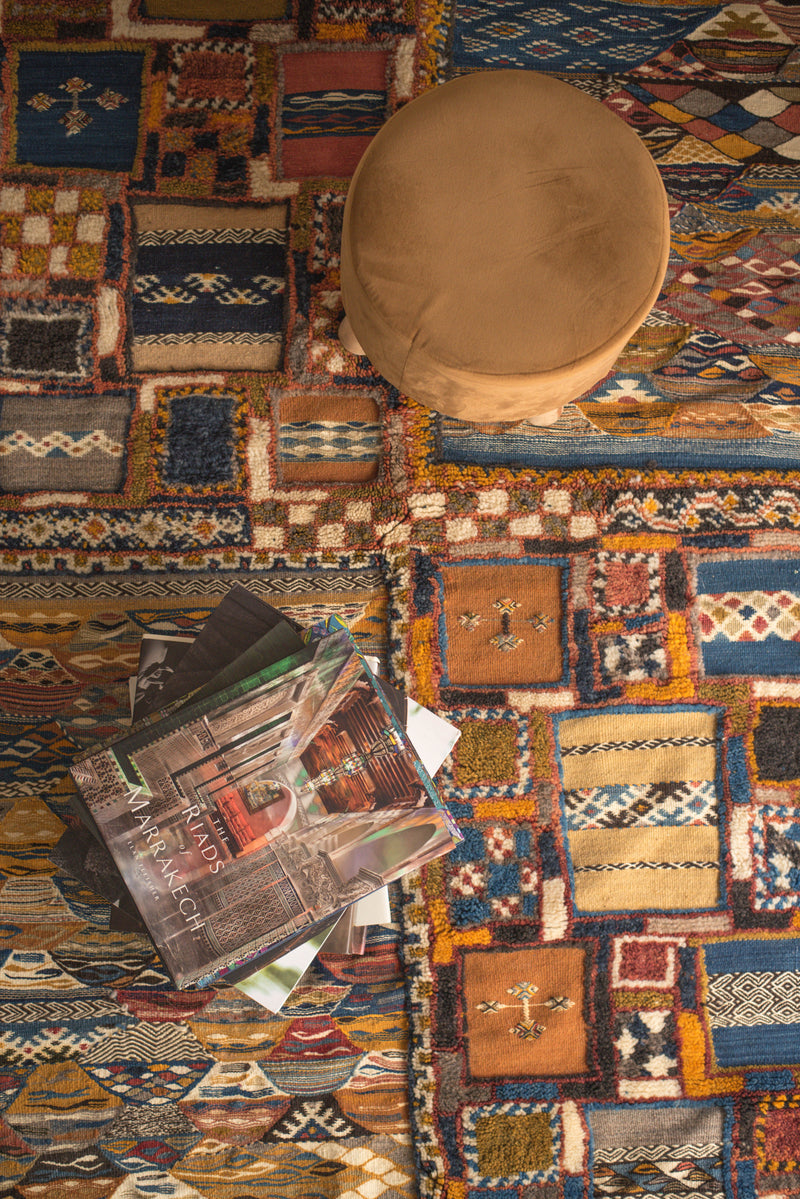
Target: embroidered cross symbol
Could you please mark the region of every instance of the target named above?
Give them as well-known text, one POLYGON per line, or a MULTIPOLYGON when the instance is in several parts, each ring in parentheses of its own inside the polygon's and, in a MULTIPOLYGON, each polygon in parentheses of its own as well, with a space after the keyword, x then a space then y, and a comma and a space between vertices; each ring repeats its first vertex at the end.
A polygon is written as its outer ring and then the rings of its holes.
MULTIPOLYGON (((488 644, 500 652, 511 652, 524 643, 524 639, 512 631, 511 622, 512 615, 523 605, 511 597, 497 597, 491 606, 501 614, 501 630, 488 639, 488 644)), ((468 632, 474 631, 486 618, 476 611, 466 611, 458 616, 459 624, 468 632)), ((555 619, 551 614, 539 612, 527 618, 526 622, 532 625, 535 632, 545 632, 555 619)))
MULTIPOLYGON (((91 115, 81 107, 79 101, 82 94, 92 89, 93 85, 75 75, 60 85, 60 89, 67 92, 70 98, 70 108, 57 119, 66 127, 66 136, 74 136, 91 124, 93 119, 91 115)), ((108 111, 113 111, 128 102, 128 98, 106 86, 98 96, 87 97, 85 103, 94 103, 108 111)), ((28 105, 38 112, 48 111, 52 106, 66 102, 57 97, 51 96, 44 92, 39 92, 28 100, 28 105)))
POLYGON ((523 644, 523 639, 511 632, 511 614, 521 606, 519 602, 509 597, 496 598, 493 605, 501 614, 501 632, 491 637, 488 643, 501 652, 511 652, 523 644))
POLYGON ((523 1040, 537 1040, 547 1031, 547 1027, 532 1016, 532 1008, 548 1008, 552 1013, 568 1011, 574 1004, 574 1000, 564 995, 552 995, 543 1000, 536 1001, 535 997, 540 989, 535 983, 526 980, 518 982, 507 988, 506 994, 522 1002, 510 1004, 497 1000, 483 1000, 476 1005, 478 1011, 485 1015, 501 1014, 504 1009, 522 1008, 522 1017, 508 1029, 509 1034, 523 1040))
POLYGON ((507 989, 507 993, 516 998, 527 1000, 532 999, 534 995, 538 993, 539 987, 532 983, 526 981, 518 983, 507 989))
POLYGON ((551 623, 552 624, 554 619, 551 615, 544 613, 536 613, 527 619, 527 623, 531 624, 536 632, 545 632, 551 623))
POLYGON ((520 605, 518 601, 506 597, 504 598, 499 598, 495 600, 493 606, 497 609, 504 615, 513 613, 520 605))
POLYGON ((514 1026, 509 1031, 520 1039, 525 1040, 538 1039, 546 1031, 546 1027, 533 1020, 529 1021, 520 1021, 514 1026))
POLYGON ((489 643, 502 652, 508 652, 515 649, 523 643, 523 639, 518 637, 512 633, 504 633, 497 634, 490 638, 489 643))

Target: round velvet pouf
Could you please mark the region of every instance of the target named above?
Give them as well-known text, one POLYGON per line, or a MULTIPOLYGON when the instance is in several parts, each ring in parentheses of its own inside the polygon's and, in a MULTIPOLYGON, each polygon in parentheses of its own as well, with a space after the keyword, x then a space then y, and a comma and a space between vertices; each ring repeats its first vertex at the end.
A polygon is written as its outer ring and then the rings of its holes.
POLYGON ((379 373, 407 396, 448 416, 475 422, 555 421, 561 408, 603 378, 655 303, 666 270, 669 248, 668 200, 654 161, 636 133, 611 111, 570 84, 535 71, 503 70, 465 75, 421 95, 390 118, 366 149, 350 184, 343 217, 341 283, 345 315, 341 336, 345 347, 365 354, 379 373))

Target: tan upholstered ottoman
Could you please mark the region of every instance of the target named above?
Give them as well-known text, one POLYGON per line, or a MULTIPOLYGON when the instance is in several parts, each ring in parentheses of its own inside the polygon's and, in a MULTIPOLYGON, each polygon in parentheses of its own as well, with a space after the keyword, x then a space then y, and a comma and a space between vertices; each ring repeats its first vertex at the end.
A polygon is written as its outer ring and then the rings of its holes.
POLYGON ((351 181, 344 213, 341 277, 345 317, 341 335, 344 346, 366 354, 374 367, 403 393, 440 412, 469 421, 552 421, 564 404, 582 394, 605 375, 653 305, 665 273, 669 247, 667 195, 651 156, 633 130, 604 106, 568 83, 538 72, 505 70, 466 75, 429 91, 399 110, 372 140, 351 181))

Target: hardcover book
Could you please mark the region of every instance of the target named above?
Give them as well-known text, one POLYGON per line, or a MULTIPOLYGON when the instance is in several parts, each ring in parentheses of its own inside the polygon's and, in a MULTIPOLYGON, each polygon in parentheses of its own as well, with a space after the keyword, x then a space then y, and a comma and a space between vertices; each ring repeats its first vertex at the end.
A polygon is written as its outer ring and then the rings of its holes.
POLYGON ((461 838, 385 695, 344 628, 334 621, 328 629, 300 632, 277 623, 212 681, 202 678, 191 697, 136 724, 126 736, 82 756, 71 769, 83 799, 170 974, 178 987, 242 978, 323 932, 347 906, 449 849, 461 838), (271 660, 285 634, 295 649, 277 662, 271 660), (268 643, 267 665, 253 670, 261 642, 268 643), (242 677, 242 658, 251 672, 242 677))

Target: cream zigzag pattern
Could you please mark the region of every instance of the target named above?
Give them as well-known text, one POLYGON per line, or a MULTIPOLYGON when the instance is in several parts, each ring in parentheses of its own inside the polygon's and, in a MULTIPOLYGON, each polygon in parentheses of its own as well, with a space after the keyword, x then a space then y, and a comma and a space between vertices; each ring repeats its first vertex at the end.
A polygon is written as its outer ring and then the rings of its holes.
MULTIPOLYGON (((184 579, 180 574, 168 575, 165 582, 156 574, 144 574, 138 575, 126 575, 123 582, 111 576, 76 576, 70 579, 64 603, 74 596, 85 599, 107 599, 118 597, 121 591, 128 599, 148 601, 156 597, 193 596, 198 595, 198 581, 190 576, 184 579)), ((323 572, 313 577, 270 575, 267 586, 260 586, 257 577, 248 581, 248 587, 270 603, 276 595, 290 596, 311 593, 335 593, 355 591, 372 591, 380 588, 383 581, 379 573, 364 572, 342 573, 332 570, 327 578, 323 572)), ((35 576, 17 579, 10 577, 3 580, 3 598, 6 603, 19 598, 53 599, 54 587, 52 580, 39 581, 35 576)), ((202 593, 205 597, 226 595, 229 585, 224 576, 218 579, 204 576, 202 593)))
POLYGON ((284 245, 287 235, 286 230, 270 228, 224 228, 174 229, 156 229, 144 231, 139 234, 137 241, 140 246, 154 246, 174 244, 195 245, 221 243, 244 244, 254 243, 284 245))
POLYGON ((593 1161, 611 1164, 643 1160, 662 1163, 667 1166, 689 1159, 693 1160, 718 1156, 722 1147, 717 1143, 698 1144, 668 1145, 663 1144, 631 1147, 612 1147, 594 1150, 593 1161))
POLYGON ((26 1022, 47 1021, 56 1025, 59 1021, 98 1018, 105 1014, 120 1015, 120 1005, 110 998, 97 997, 92 999, 56 999, 47 1001, 40 998, 33 998, 23 1004, 17 1003, 0 1003, 0 1025, 7 1025, 26 1022))
POLYGON ((562 746, 561 751, 563 756, 567 756, 623 750, 630 750, 634 751, 656 749, 661 747, 696 746, 709 746, 715 743, 713 738, 698 736, 686 736, 684 737, 660 738, 590 744, 582 744, 571 746, 562 746))
POLYGON ((667 502, 654 492, 641 497, 632 492, 622 492, 612 506, 607 523, 615 527, 623 526, 629 531, 642 528, 663 531, 679 532, 688 528, 695 532, 708 528, 754 528, 766 523, 771 527, 797 527, 800 522, 800 499, 787 489, 739 490, 731 487, 725 496, 713 491, 698 491, 689 497, 681 495, 667 502))
POLYGON ((117 458, 123 454, 123 447, 120 442, 110 439, 102 429, 94 429, 82 435, 72 435, 61 430, 56 430, 36 436, 23 430, 15 430, 0 438, 0 455, 4 456, 16 452, 23 451, 34 457, 41 458, 57 455, 79 458, 97 450, 117 458))
POLYGON ((162 346, 196 344, 222 344, 226 345, 235 344, 239 345, 279 343, 283 338, 280 332, 270 333, 227 332, 223 334, 192 332, 183 334, 166 334, 140 335, 133 338, 134 344, 138 346, 162 346))
POLYGON ((297 459, 301 461, 312 456, 330 459, 346 457, 349 461, 358 458, 368 459, 374 457, 377 449, 380 430, 377 424, 362 425, 355 427, 339 422, 317 422, 310 428, 308 422, 294 422, 281 427, 281 457, 285 459, 297 459))
MULTIPOLYGON (((699 860, 695 861, 636 861, 608 863, 600 863, 573 867, 575 873, 590 873, 638 870, 678 870, 691 869, 696 870, 719 869, 719 863, 715 861, 699 860)), ((797 1019, 800 1023, 800 1012, 797 1019)))

